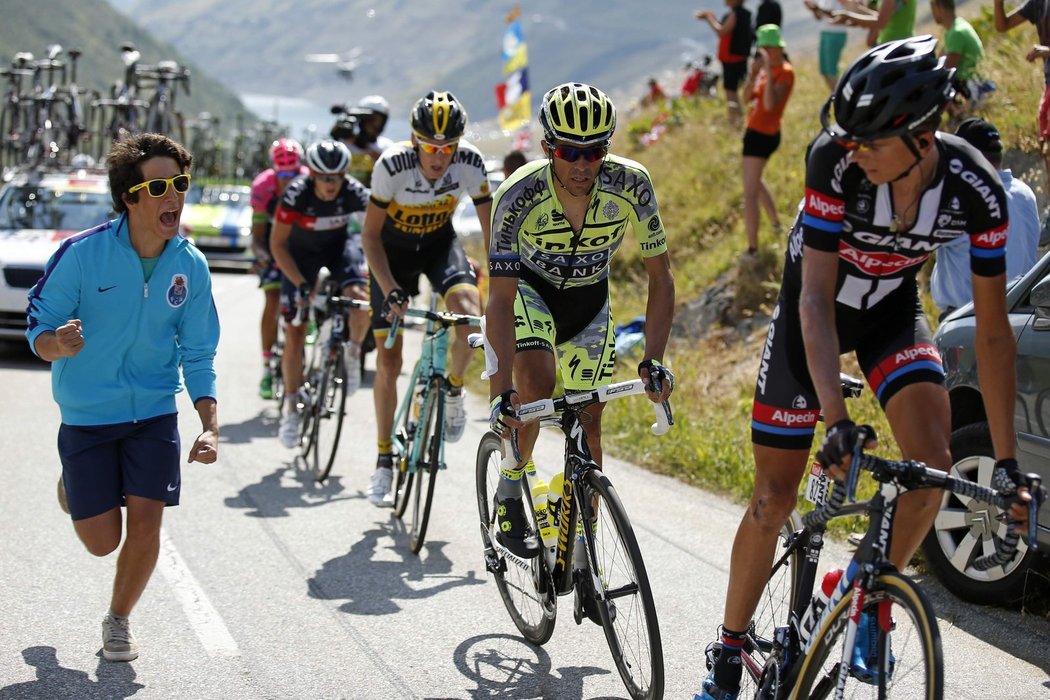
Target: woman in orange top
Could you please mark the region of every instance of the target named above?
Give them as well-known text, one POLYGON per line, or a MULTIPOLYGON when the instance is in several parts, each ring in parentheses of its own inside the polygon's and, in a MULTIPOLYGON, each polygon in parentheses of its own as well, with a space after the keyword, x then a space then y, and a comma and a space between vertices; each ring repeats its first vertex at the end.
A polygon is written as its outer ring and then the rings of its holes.
POLYGON ((787 60, 784 50, 785 45, 778 25, 766 24, 756 30, 757 57, 753 64, 752 78, 749 82, 750 107, 743 139, 743 153, 742 166, 744 189, 744 217, 748 246, 748 254, 754 254, 758 247, 759 205, 765 210, 775 232, 779 234, 781 226, 773 199, 762 177, 764 168, 769 158, 779 147, 782 116, 794 83, 793 67, 787 60))

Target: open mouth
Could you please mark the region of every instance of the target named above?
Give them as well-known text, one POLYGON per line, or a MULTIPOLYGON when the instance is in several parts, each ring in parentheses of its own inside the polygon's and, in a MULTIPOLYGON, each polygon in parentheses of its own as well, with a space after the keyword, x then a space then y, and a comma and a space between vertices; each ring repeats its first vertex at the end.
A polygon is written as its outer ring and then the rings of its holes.
POLYGON ((179 220, 179 213, 177 209, 173 210, 169 210, 165 211, 160 214, 160 221, 163 226, 174 226, 178 224, 179 220))

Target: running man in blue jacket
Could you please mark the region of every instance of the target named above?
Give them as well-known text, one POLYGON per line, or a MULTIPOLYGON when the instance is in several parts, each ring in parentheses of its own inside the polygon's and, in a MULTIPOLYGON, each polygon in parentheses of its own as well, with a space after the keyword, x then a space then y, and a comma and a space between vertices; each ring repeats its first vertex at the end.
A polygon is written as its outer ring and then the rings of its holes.
POLYGON ((27 339, 35 354, 52 364, 52 391, 61 412, 58 447, 63 469, 59 486, 60 500, 72 519, 75 531, 89 552, 102 557, 116 550, 122 539, 121 505, 127 508, 127 536, 118 557, 110 609, 103 621, 103 656, 110 661, 130 661, 138 657, 138 646, 128 627, 128 617, 143 591, 158 559, 163 508, 180 503, 180 445, 175 394, 182 390, 179 370, 203 426, 189 453, 188 462, 214 463, 219 439, 214 358, 219 337, 218 319, 212 296, 210 275, 204 256, 177 232, 188 184, 191 155, 175 141, 157 134, 140 134, 114 144, 107 161, 110 186, 118 218, 67 239, 49 261, 43 277, 29 292, 27 339))

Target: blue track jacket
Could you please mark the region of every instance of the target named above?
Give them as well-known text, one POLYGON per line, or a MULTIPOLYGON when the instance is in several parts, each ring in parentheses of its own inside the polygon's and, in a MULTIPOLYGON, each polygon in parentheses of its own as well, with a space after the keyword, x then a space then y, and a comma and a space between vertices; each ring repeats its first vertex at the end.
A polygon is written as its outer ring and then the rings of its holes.
POLYGON ((71 319, 81 319, 84 345, 78 355, 53 361, 51 374, 53 395, 60 408, 63 422, 68 425, 101 425, 130 422, 178 412, 174 395, 182 389, 179 379, 179 365, 192 401, 217 395, 214 359, 219 338, 219 322, 212 295, 210 274, 203 254, 181 236, 168 242, 147 284, 139 256, 130 243, 126 214, 117 219, 68 238, 49 260, 44 275, 29 292, 27 340, 35 353, 35 340, 42 332, 53 331, 71 319))

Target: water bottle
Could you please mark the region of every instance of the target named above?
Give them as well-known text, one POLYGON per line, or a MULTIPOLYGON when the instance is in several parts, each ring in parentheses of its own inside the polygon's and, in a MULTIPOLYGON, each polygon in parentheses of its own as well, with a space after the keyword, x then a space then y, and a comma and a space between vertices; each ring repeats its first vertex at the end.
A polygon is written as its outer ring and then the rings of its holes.
POLYGON ((839 582, 843 572, 841 568, 829 570, 824 576, 819 590, 814 596, 802 620, 800 627, 800 638, 803 643, 809 640, 813 630, 827 606, 831 596, 839 582))
POLYGON ((533 481, 531 491, 533 504, 535 509, 537 524, 539 528, 539 534, 545 548, 549 551, 552 544, 556 542, 557 531, 549 517, 548 496, 548 485, 542 478, 538 478, 533 481))

